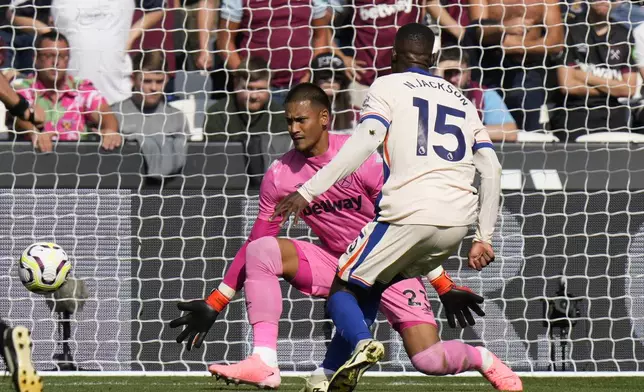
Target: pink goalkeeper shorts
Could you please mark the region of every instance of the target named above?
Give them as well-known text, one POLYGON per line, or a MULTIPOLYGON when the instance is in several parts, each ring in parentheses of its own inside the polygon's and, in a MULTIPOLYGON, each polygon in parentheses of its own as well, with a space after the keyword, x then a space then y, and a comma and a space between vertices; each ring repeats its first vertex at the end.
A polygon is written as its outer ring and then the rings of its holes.
MULTIPOLYGON (((426 323, 436 326, 435 318, 426 294, 426 290, 420 277, 399 282, 384 291, 379 309, 386 317, 389 322, 398 332, 406 326, 426 323)), ((327 297, 336 273, 338 264, 338 257, 322 247, 305 241, 291 240, 295 245, 298 251, 299 261, 299 267, 296 277, 291 282, 298 290, 308 295, 319 297, 327 297)))

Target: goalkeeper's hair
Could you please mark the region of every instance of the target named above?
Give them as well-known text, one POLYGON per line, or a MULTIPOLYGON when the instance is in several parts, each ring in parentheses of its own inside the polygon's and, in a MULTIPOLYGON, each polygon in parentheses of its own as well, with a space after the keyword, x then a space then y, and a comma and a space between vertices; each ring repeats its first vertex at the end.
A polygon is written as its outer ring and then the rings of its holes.
POLYGON ((331 114, 331 104, 327 95, 322 88, 312 83, 301 83, 291 89, 288 93, 285 101, 285 105, 295 102, 310 101, 312 105, 316 105, 326 109, 331 114))
POLYGON ((37 50, 38 49, 42 48, 42 43, 47 40, 55 42, 60 41, 64 41, 69 48, 69 41, 66 36, 55 29, 52 29, 48 32, 43 34, 39 34, 36 39, 34 46, 37 50))
POLYGON ((164 52, 161 50, 147 50, 142 52, 137 52, 132 56, 132 60, 134 72, 159 72, 168 73, 168 66, 164 52))

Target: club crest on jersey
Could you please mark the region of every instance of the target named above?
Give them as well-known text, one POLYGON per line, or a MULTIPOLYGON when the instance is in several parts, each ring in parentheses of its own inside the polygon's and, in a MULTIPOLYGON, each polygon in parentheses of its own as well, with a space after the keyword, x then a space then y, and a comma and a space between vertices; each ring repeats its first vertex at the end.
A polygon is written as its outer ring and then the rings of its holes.
POLYGON ((348 176, 338 182, 338 184, 340 187, 347 188, 351 187, 352 183, 351 176, 348 176))
POLYGON ((330 213, 338 211, 347 210, 360 210, 362 203, 362 194, 356 198, 352 197, 335 201, 328 200, 316 202, 312 203, 303 210, 303 215, 306 216, 315 215, 319 215, 325 213, 330 213))

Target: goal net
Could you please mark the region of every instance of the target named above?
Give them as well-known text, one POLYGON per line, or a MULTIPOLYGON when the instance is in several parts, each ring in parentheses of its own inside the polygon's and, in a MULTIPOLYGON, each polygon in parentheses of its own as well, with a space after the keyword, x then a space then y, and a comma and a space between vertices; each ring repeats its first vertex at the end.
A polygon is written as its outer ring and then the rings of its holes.
MULTIPOLYGON (((228 64, 213 41, 227 30, 212 28, 210 52, 217 54, 210 75, 194 67, 199 60, 196 11, 213 5, 211 17, 223 14, 240 26, 235 45, 253 48, 241 35, 264 34, 248 27, 248 3, 180 1, 144 9, 147 0, 133 7, 89 0, 56 1, 46 18, 31 18, 32 27, 56 25, 69 36, 71 73, 81 63, 74 62, 75 48, 92 29, 99 37, 94 54, 112 49, 108 20, 160 15, 160 21, 131 46, 136 51, 164 48, 168 75, 175 89, 165 89, 165 104, 174 109, 155 116, 132 112, 117 104, 111 109, 123 111, 118 123, 128 142, 116 152, 105 152, 98 137, 55 141, 53 153, 38 152, 7 115, 7 129, 0 133, 0 319, 12 325, 22 324, 33 330, 34 357, 38 370, 54 370, 61 364, 63 316, 51 311, 44 296, 30 293, 19 283, 17 262, 22 251, 34 241, 51 241, 63 246, 73 262, 73 277, 86 283, 90 295, 83 309, 71 315, 69 347, 74 363, 84 370, 128 372, 204 371, 210 362, 234 363, 245 358, 252 350, 252 332, 248 323, 243 296, 240 292, 210 331, 204 348, 188 352, 174 340, 179 331, 168 328, 169 321, 179 316, 176 302, 201 298, 217 287, 234 256, 246 239, 258 213, 258 185, 269 162, 289 146, 289 142, 280 105, 261 107, 261 118, 245 107, 259 98, 245 94, 222 66, 228 64), (177 111, 186 114, 187 127, 168 131, 177 111), (177 141, 178 149, 150 149, 150 144, 169 145, 177 141), (264 124, 262 132, 252 128, 253 117, 264 124), (139 117, 133 131, 122 125, 139 117), (215 131, 208 128, 211 121, 224 127, 215 131), (167 174, 151 173, 152 168, 171 171, 167 174), (240 7, 240 21, 231 9, 240 7), (71 16, 76 25, 63 24, 71 16)), ((522 83, 495 88, 501 101, 515 90, 544 90, 544 100, 535 106, 528 102, 533 96, 523 95, 524 107, 494 106, 513 127, 502 124, 495 148, 504 168, 502 205, 494 237, 496 260, 481 272, 468 269, 466 257, 472 234, 445 266, 455 280, 485 297, 485 315, 470 329, 450 329, 433 288, 427 290, 443 339, 459 339, 475 345, 484 345, 518 371, 641 371, 644 363, 644 262, 644 150, 635 133, 612 134, 615 141, 554 141, 547 114, 566 107, 552 100, 551 93, 561 91, 553 74, 562 64, 521 54, 532 59, 522 70, 544 70, 538 86, 523 86, 534 75, 523 72, 522 83), (528 112, 533 109, 544 132, 514 132, 528 126, 528 112)), ((377 3, 332 3, 335 42, 348 58, 357 59, 365 48, 374 56, 388 56, 389 47, 355 41, 354 35, 381 19, 414 17, 440 31, 443 48, 454 47, 470 60, 459 73, 471 70, 472 80, 484 81, 485 68, 475 50, 485 44, 463 28, 467 40, 458 45, 446 35, 457 34, 470 10, 466 2, 430 2, 428 9, 419 7, 414 0, 377 3)), ((321 363, 334 328, 324 313, 324 300, 307 297, 282 281, 284 300, 279 332, 278 357, 282 371, 310 371, 321 363)), ((35 85, 39 79, 29 79, 28 71, 56 68, 37 55, 25 69, 23 54, 40 41, 19 28, 17 17, 31 1, 15 0, 5 24, 2 48, 11 61, 3 66, 6 76, 18 71, 15 86, 25 80, 45 107, 51 128, 62 133, 77 125, 62 113, 81 114, 88 130, 99 129, 107 120, 91 125, 93 109, 50 103, 66 92, 35 85)), ((380 316, 374 327, 375 336, 386 344, 386 357, 376 369, 383 372, 414 372, 399 337, 380 316)), ((351 97, 344 101, 334 92, 335 121, 343 111, 353 115, 361 87, 343 78, 339 88, 351 97)), ((574 16, 589 24, 587 2, 560 3, 560 25, 568 25, 574 16)), ((310 241, 318 240, 304 224, 289 225, 280 235, 310 241)), ((601 108, 627 110, 633 130, 638 107, 627 100, 616 103, 607 97, 601 108)), ((291 56, 284 72, 299 54, 286 40, 267 56, 291 56)), ((289 7, 261 6, 262 17, 275 18, 289 7)), ((626 14, 635 30, 640 9, 633 5, 626 14)), ((500 62, 495 70, 503 77, 517 72, 500 62)), ((485 12, 515 12, 514 6, 495 5, 485 12)), ((283 98, 284 85, 271 87, 275 102, 283 98)), ((459 67, 460 58, 444 68, 446 79, 459 67)), ((504 24, 487 15, 484 25, 502 28, 504 24)), ((245 77, 245 90, 266 89, 252 85, 254 76, 245 77)), ((321 68, 333 75, 341 73, 329 61, 321 68)), ((38 5, 29 8, 36 13, 47 11, 38 5)), ((379 65, 361 65, 375 73, 379 65)))

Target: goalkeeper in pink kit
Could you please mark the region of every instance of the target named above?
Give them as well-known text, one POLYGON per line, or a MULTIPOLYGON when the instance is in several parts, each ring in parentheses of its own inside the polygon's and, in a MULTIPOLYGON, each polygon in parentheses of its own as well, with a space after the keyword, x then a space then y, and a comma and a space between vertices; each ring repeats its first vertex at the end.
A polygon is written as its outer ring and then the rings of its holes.
MULTIPOLYGON (((330 114, 330 103, 324 91, 315 85, 306 83, 297 86, 290 91, 285 104, 287 120, 295 148, 272 164, 261 184, 259 213, 248 240, 236 255, 220 286, 205 299, 177 304, 179 309, 188 312, 170 323, 172 327, 186 326, 177 339, 178 343, 187 339, 188 348, 201 346, 208 331, 235 293, 244 287, 246 296, 248 317, 253 329, 254 349, 250 358, 233 365, 210 365, 210 372, 227 380, 269 388, 279 388, 280 380, 277 358, 278 325, 282 310, 282 294, 278 280, 281 276, 301 292, 318 297, 327 297, 341 256, 367 222, 374 220, 376 201, 383 183, 383 165, 380 155, 374 154, 365 161, 358 170, 320 196, 303 211, 301 217, 321 240, 322 246, 303 241, 276 237, 284 221, 270 219, 278 201, 295 190, 332 159, 348 137, 327 133, 330 114)), ((384 291, 380 309, 394 329, 400 333, 408 354, 417 370, 430 375, 454 374, 477 369, 497 388, 501 388, 508 377, 517 377, 491 353, 484 348, 471 346, 458 341, 441 342, 421 278, 403 280, 384 291)), ((483 299, 465 288, 456 286, 440 267, 430 273, 429 277, 446 309, 450 326, 455 327, 455 317, 463 327, 474 322, 470 309, 483 316, 479 304, 483 299)), ((335 335, 321 368, 310 377, 304 390, 325 391, 328 379, 350 355, 350 349, 341 336, 335 335)))

